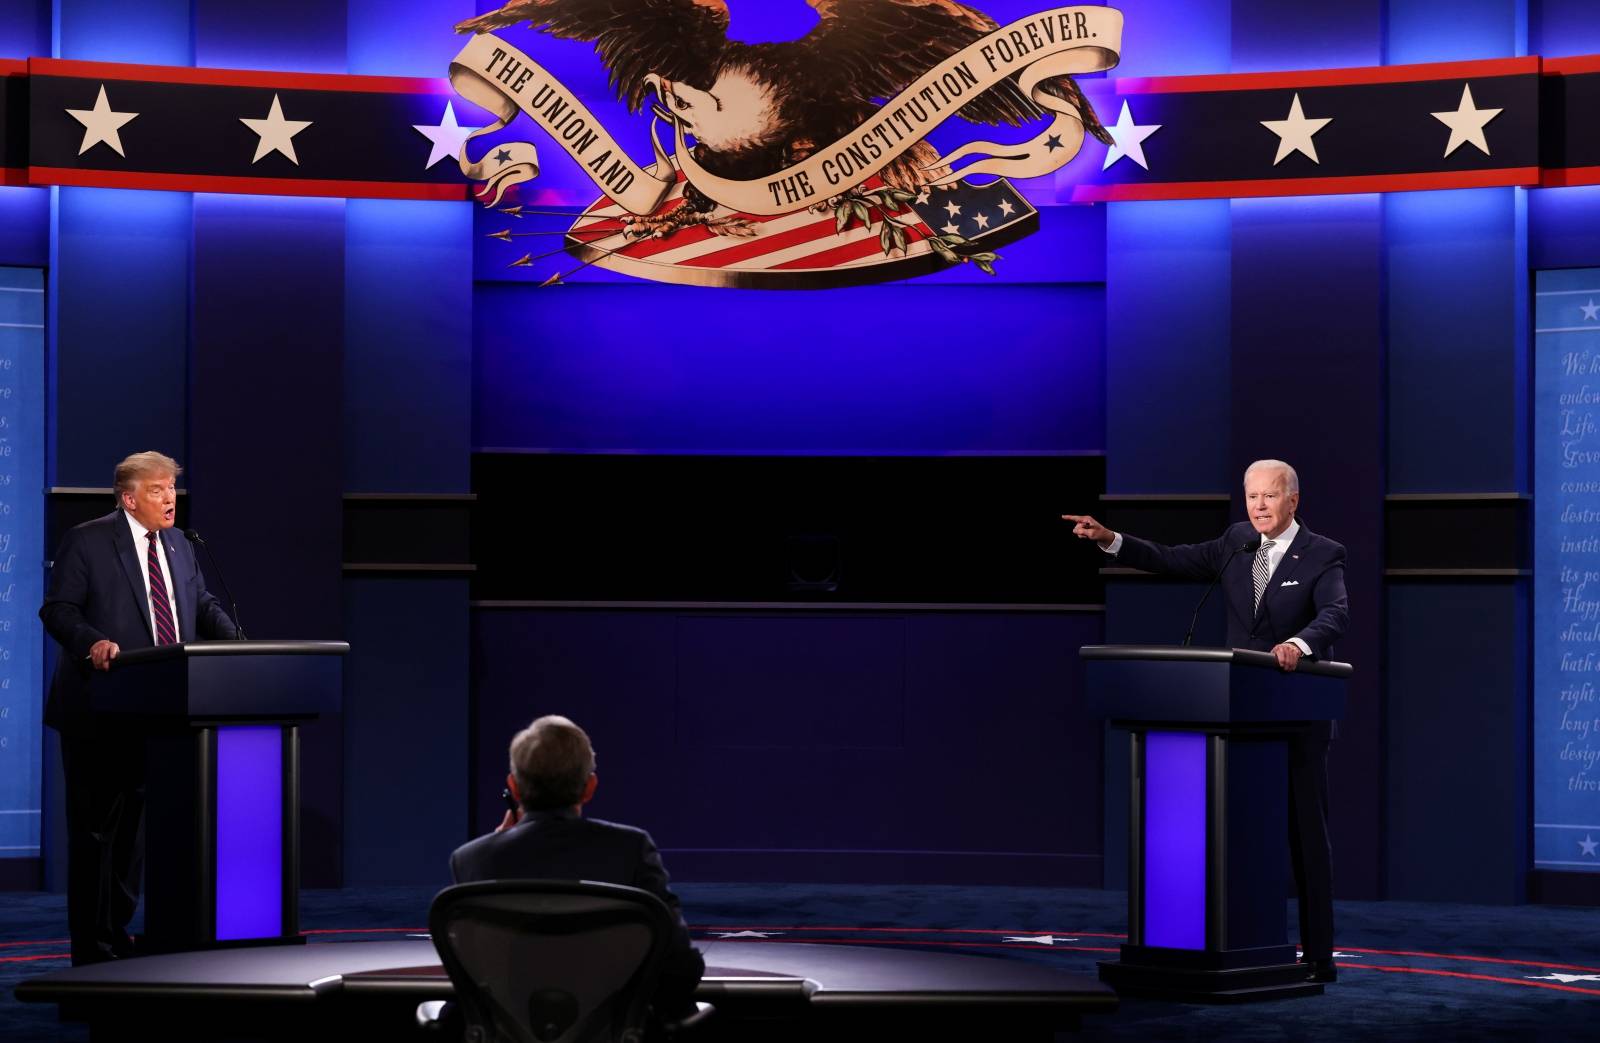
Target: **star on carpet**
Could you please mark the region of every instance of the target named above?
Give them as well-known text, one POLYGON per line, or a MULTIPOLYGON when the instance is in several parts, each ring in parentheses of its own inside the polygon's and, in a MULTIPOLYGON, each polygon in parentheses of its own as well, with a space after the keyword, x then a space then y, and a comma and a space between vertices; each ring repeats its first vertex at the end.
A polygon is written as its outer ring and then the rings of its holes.
POLYGON ((1050 946, 1058 943, 1067 943, 1079 941, 1078 937, 1063 937, 1047 934, 1035 936, 1003 936, 1003 941, 1009 943, 1015 943, 1036 944, 1050 946))

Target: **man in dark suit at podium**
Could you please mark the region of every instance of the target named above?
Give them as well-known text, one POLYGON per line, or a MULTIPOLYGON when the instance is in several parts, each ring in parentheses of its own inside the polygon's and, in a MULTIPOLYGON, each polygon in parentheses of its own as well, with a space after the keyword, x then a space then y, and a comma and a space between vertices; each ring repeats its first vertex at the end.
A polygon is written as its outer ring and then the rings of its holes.
POLYGON ((147 452, 130 455, 114 469, 115 511, 69 530, 54 560, 40 618, 62 650, 45 706, 44 723, 59 732, 65 781, 68 854, 68 920, 74 966, 130 955, 133 947, 126 929, 138 905, 142 875, 145 765, 144 741, 121 722, 98 721, 89 704, 91 670, 108 670, 121 651, 194 640, 237 637, 236 627, 218 601, 208 593, 190 543, 174 531, 178 463, 161 453, 147 452))
POLYGON ((459 883, 484 880, 539 879, 589 880, 637 887, 661 898, 675 918, 675 927, 653 1002, 657 1014, 670 1020, 693 1012, 692 995, 704 972, 704 958, 691 946, 689 934, 659 852, 647 831, 582 816, 582 807, 592 799, 597 786, 594 751, 585 732, 565 717, 545 715, 512 738, 507 785, 521 806, 507 813, 499 828, 456 849, 450 860, 453 879, 459 883))
MULTIPOLYGON (((1312 532, 1296 520, 1300 486, 1294 468, 1278 459, 1253 462, 1243 476, 1247 521, 1230 526, 1218 539, 1206 543, 1168 546, 1111 531, 1089 516, 1063 515, 1074 524, 1074 535, 1092 540, 1122 563, 1145 571, 1199 580, 1221 580, 1230 647, 1272 652, 1283 670, 1293 671, 1304 657, 1327 658, 1349 622, 1344 576, 1345 547, 1312 532)), ((1327 755, 1333 729, 1324 722, 1289 743, 1290 849, 1297 889, 1301 942, 1311 981, 1333 982, 1331 852, 1327 821, 1327 755)))

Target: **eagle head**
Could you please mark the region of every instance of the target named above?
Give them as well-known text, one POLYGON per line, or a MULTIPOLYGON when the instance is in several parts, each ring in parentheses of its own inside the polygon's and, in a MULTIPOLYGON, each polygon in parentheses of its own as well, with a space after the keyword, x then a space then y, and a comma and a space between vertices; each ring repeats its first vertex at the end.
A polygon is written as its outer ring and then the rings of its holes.
POLYGON ((680 80, 668 80, 654 72, 647 77, 668 112, 711 153, 730 153, 768 147, 782 139, 787 129, 781 114, 782 100, 780 88, 746 64, 732 63, 722 66, 708 89, 703 90, 680 80))

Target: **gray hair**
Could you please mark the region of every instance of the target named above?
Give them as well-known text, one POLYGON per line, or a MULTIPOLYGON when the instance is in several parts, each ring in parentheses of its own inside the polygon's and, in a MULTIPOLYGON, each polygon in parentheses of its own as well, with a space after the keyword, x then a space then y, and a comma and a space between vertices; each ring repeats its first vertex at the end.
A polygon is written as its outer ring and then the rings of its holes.
POLYGON ((1283 473, 1287 493, 1292 495, 1299 493, 1299 483, 1297 473, 1293 467, 1284 461, 1273 459, 1263 459, 1256 461, 1249 465, 1244 473, 1244 481, 1248 482, 1251 474, 1259 470, 1277 470, 1283 473))
POLYGON ((121 504, 123 494, 133 492, 137 484, 148 478, 169 476, 175 478, 182 473, 182 467, 172 458, 155 450, 131 454, 118 464, 114 471, 114 493, 117 503, 121 504))
POLYGON ((594 771, 595 755, 588 736, 580 727, 565 717, 550 715, 535 720, 514 737, 510 745, 510 768, 517 782, 523 808, 531 810, 547 810, 575 806, 581 801, 586 784, 594 771))

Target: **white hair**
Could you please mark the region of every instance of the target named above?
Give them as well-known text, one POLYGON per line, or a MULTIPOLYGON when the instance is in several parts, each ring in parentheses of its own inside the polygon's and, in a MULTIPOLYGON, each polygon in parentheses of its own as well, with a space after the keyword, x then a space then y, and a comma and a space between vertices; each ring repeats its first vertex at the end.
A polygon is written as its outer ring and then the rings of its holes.
POLYGON ((1273 459, 1263 459, 1256 461, 1249 465, 1244 473, 1244 481, 1248 482, 1251 474, 1259 470, 1275 470, 1283 473, 1287 494, 1299 494, 1299 483, 1297 473, 1293 467, 1284 461, 1273 459))

